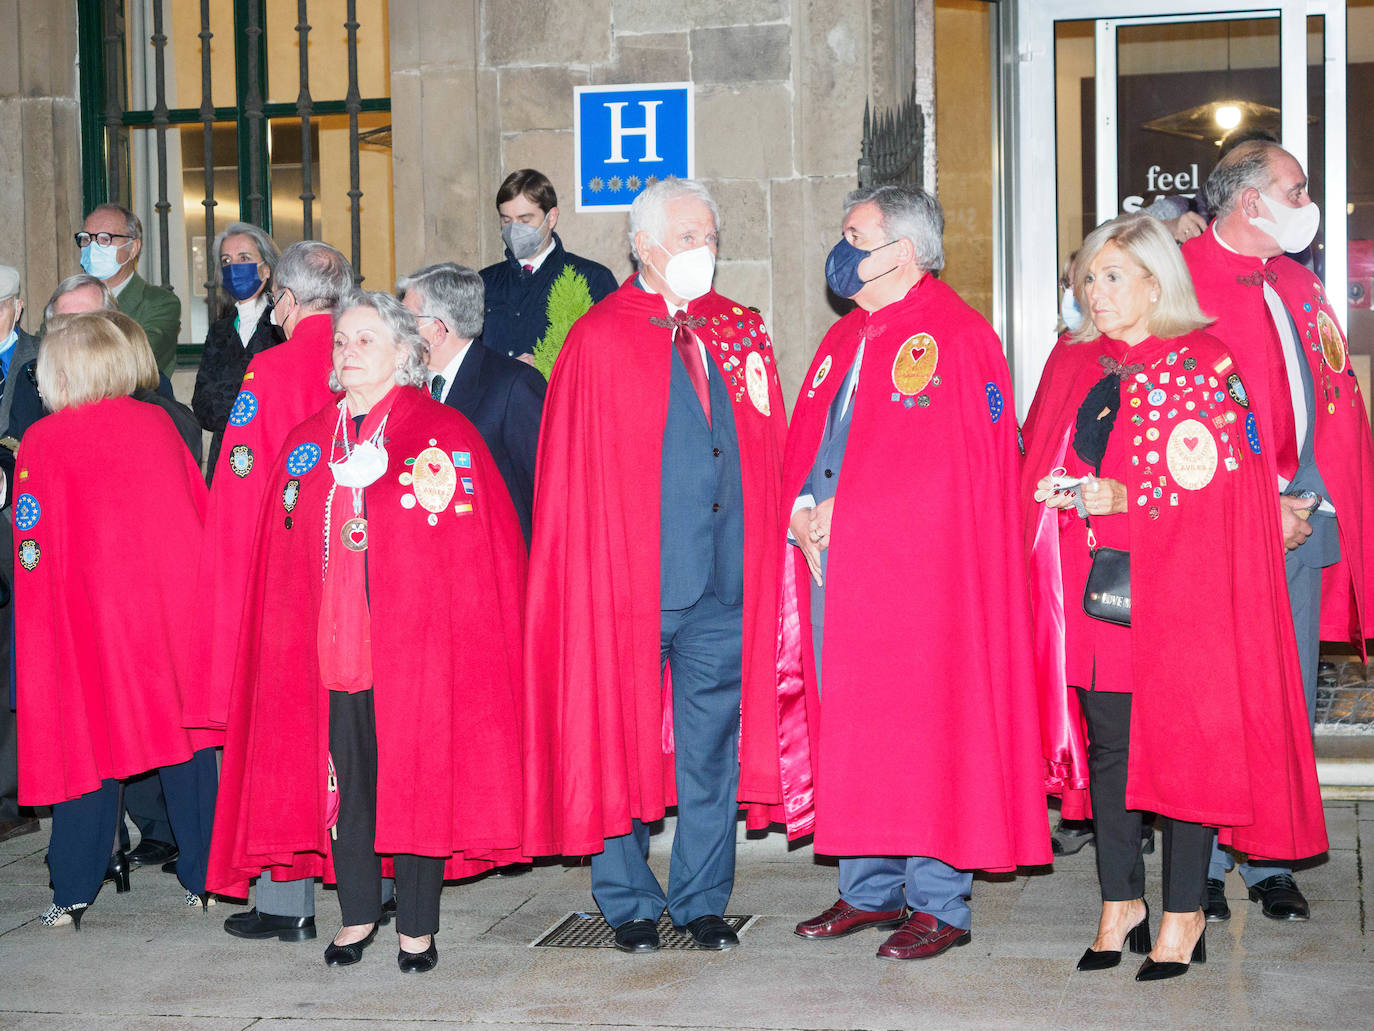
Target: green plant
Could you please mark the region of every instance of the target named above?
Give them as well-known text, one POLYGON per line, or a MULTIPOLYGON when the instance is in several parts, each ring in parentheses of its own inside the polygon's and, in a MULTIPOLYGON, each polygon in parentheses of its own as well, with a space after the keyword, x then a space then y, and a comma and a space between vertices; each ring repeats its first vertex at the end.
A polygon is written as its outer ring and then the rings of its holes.
POLYGON ((568 264, 555 280, 550 290, 547 305, 548 327, 543 337, 536 343, 533 353, 536 367, 547 378, 573 324, 589 310, 593 303, 586 278, 568 264))

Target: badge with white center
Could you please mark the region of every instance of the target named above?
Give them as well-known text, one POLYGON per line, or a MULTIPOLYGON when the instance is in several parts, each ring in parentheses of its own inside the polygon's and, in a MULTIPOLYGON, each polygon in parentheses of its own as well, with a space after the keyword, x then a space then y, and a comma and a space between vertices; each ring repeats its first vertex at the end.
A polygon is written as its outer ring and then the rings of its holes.
POLYGON ((40 556, 40 547, 34 539, 25 539, 20 542, 17 552, 17 556, 21 565, 25 570, 32 571, 38 563, 40 556))
POLYGON ((291 513, 294 509, 299 499, 300 483, 298 479, 293 478, 287 481, 282 494, 282 501, 286 512, 291 513))
POLYGON ((832 367, 833 361, 833 356, 827 354, 814 374, 810 389, 816 389, 822 384, 828 375, 832 367))

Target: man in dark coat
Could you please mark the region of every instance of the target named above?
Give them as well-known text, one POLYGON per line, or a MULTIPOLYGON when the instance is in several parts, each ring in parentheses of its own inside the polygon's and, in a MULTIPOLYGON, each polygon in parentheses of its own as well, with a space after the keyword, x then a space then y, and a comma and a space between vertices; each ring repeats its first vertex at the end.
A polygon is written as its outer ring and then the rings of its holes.
POLYGON ((530 537, 536 452, 546 381, 533 367, 471 343, 483 330, 483 282, 477 272, 452 262, 425 267, 398 281, 397 290, 407 308, 416 314, 421 333, 429 346, 430 396, 458 410, 474 424, 490 451, 510 493, 527 545, 530 537))
POLYGON ((615 291, 618 285, 613 274, 605 266, 566 251, 555 231, 559 215, 556 192, 547 177, 534 169, 521 169, 511 173, 501 185, 496 199, 506 250, 505 260, 482 269, 480 274, 485 287, 485 323, 480 342, 500 354, 531 361, 535 345, 545 334, 549 325, 549 298, 551 289, 565 268, 570 267, 584 279, 593 304, 615 291))

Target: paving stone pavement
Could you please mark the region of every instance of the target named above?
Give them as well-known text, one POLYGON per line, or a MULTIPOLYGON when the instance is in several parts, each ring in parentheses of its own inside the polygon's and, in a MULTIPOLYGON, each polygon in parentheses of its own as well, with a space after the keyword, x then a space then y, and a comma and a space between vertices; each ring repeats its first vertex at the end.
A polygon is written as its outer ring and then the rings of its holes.
MULTIPOLYGON (((804 847, 789 849, 780 833, 741 839, 732 913, 757 915, 736 951, 624 955, 607 949, 532 949, 530 944, 570 912, 592 910, 587 866, 556 862, 515 877, 485 877, 444 890, 439 968, 431 975, 404 977, 396 969, 394 937, 386 930, 356 967, 328 969, 321 954, 338 922, 337 898, 329 889, 317 892, 320 938, 306 943, 250 942, 228 937, 220 926, 234 904, 187 910, 175 879, 156 870, 135 870, 130 894, 103 891, 77 934, 70 926, 45 930, 37 916, 50 900, 43 858, 46 832, 0 844, 0 1027, 39 1031, 171 1031, 298 1031, 628 1029, 1184 1028, 1374 1029, 1374 964, 1371 895, 1363 880, 1364 843, 1374 842, 1374 802, 1327 802, 1331 851, 1296 877, 1313 905, 1310 923, 1282 924, 1264 919, 1235 874, 1226 882, 1234 917, 1209 927, 1208 961, 1178 980, 1137 985, 1130 956, 1116 970, 1080 975, 1074 963, 1094 934, 1097 907, 1093 847, 1060 860, 1055 869, 975 879, 972 944, 921 963, 884 962, 873 955, 885 932, 863 932, 831 942, 805 942, 792 935, 794 923, 827 907, 836 897, 835 866, 804 847)), ((1160 852, 1147 857, 1148 893, 1158 906, 1160 852)), ((665 877, 669 838, 660 833, 652 844, 655 869, 665 877)))

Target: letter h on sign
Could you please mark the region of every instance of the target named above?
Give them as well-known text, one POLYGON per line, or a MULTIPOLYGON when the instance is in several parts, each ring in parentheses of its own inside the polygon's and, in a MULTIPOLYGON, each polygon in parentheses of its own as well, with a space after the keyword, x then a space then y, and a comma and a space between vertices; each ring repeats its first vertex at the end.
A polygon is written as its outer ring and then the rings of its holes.
POLYGON ((577 87, 574 92, 574 126, 576 169, 576 210, 625 211, 644 186, 670 176, 692 178, 694 167, 693 136, 693 94, 691 82, 577 87))

